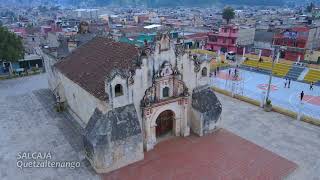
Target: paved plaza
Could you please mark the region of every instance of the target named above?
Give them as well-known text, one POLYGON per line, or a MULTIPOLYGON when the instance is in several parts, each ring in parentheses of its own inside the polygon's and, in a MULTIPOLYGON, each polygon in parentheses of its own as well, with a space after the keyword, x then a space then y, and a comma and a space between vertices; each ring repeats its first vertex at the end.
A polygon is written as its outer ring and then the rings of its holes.
MULTIPOLYGON (((73 119, 66 113, 60 114, 53 111, 53 100, 48 87, 45 74, 9 80, 0 81, 0 139, 1 143, 0 150, 0 180, 30 179, 34 180, 41 179, 68 179, 72 180, 89 179, 100 179, 100 176, 96 175, 85 160, 83 159, 79 129, 72 126, 70 122, 73 119), (19 169, 16 165, 18 152, 52 152, 52 160, 61 161, 77 161, 81 162, 81 167, 75 169, 57 168, 33 168, 19 169)), ((223 106, 221 126, 228 133, 233 133, 253 143, 266 149, 263 151, 271 152, 285 158, 299 166, 287 179, 302 179, 319 180, 320 174, 320 128, 306 123, 294 120, 288 117, 274 112, 268 113, 257 107, 223 95, 217 94, 223 106)), ((205 141, 219 141, 212 135, 203 138, 193 137, 186 138, 186 140, 205 141)), ((212 174, 209 170, 197 169, 191 171, 196 172, 212 174)), ((190 156, 182 156, 190 149, 183 149, 180 156, 187 158, 190 156)), ((206 149, 206 143, 202 146, 195 146, 194 149, 206 149)), ((229 151, 237 153, 235 146, 229 151)), ((184 158, 178 165, 184 166, 184 158)), ((176 142, 168 140, 168 144, 176 142)), ((198 153, 193 156, 200 156, 198 153)))
POLYGON ((221 129, 213 133, 202 137, 192 136, 184 138, 180 137, 176 137, 159 143, 154 150, 147 152, 143 161, 127 166, 104 176, 104 180, 150 180, 209 180, 248 179, 252 180, 261 179, 266 179, 279 180, 291 173, 297 166, 293 163, 252 143, 237 136, 224 129, 221 129))
POLYGON ((223 105, 222 120, 222 127, 242 137, 283 157, 296 163, 299 167, 288 179, 300 180, 304 179, 313 180, 320 180, 320 132, 320 127, 315 126, 304 122, 298 121, 284 115, 273 112, 266 112, 258 107, 218 93, 218 97, 223 105))
POLYGON ((52 96, 49 91, 45 74, 40 75, 8 80, 4 81, 0 81, 0 139, 0 180, 61 180, 100 179, 88 166, 87 162, 83 160, 79 146, 79 139, 73 136, 75 133, 72 126, 65 121, 69 118, 61 114, 58 114, 53 111, 53 101, 52 96), (17 164, 18 152, 28 152, 33 153, 44 152, 50 152, 52 156, 51 161, 75 161, 80 162, 81 166, 75 169, 59 168, 30 168, 18 169, 17 164))

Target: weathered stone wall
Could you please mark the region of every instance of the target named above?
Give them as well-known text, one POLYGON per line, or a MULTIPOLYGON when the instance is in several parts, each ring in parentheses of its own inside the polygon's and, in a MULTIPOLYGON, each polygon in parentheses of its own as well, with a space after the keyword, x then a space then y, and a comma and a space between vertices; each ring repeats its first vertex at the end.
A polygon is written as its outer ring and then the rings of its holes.
POLYGON ((143 137, 141 127, 138 120, 136 111, 133 104, 131 104, 126 106, 113 109, 105 113, 101 112, 99 109, 95 109, 85 129, 84 142, 87 158, 91 163, 95 170, 100 173, 106 173, 143 159, 144 155, 143 150, 143 137))
POLYGON ((143 160, 144 156, 143 150, 142 135, 140 134, 135 136, 129 137, 124 140, 113 142, 104 146, 101 146, 97 152, 96 161, 94 161, 94 169, 99 173, 106 173, 117 169, 138 161, 143 160))
POLYGON ((197 111, 192 108, 190 114, 190 127, 193 133, 197 134, 197 135, 201 136, 203 135, 202 126, 201 114, 197 111))

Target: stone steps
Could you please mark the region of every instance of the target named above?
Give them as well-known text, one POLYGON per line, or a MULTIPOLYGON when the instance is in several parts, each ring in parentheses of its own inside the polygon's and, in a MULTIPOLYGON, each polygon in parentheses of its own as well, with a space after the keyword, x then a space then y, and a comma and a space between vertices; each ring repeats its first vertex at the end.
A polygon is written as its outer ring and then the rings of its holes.
POLYGON ((293 80, 297 80, 302 72, 303 72, 305 68, 302 67, 292 66, 288 73, 286 74, 285 78, 291 79, 293 80))

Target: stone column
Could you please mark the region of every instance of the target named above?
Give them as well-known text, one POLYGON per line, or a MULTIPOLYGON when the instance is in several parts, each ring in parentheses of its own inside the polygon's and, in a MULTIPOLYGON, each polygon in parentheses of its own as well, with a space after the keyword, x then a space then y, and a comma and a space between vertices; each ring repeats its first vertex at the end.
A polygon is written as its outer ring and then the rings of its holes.
POLYGON ((174 133, 173 131, 174 135, 175 136, 180 136, 181 132, 182 132, 181 128, 182 124, 180 123, 182 123, 181 118, 175 118, 173 124, 174 122, 173 129, 174 133))
POLYGON ((147 59, 143 59, 143 69, 142 67, 143 71, 143 88, 144 86, 145 90, 148 85, 148 68, 147 59))
POLYGON ((145 141, 144 139, 145 145, 145 150, 148 151, 152 149, 153 149, 154 144, 155 144, 154 140, 155 136, 155 132, 151 132, 155 130, 155 129, 150 123, 151 119, 145 119, 145 141))
POLYGON ((190 135, 190 127, 188 125, 188 104, 185 104, 183 108, 183 114, 182 112, 183 118, 181 119, 182 123, 182 131, 181 135, 185 137, 190 135))

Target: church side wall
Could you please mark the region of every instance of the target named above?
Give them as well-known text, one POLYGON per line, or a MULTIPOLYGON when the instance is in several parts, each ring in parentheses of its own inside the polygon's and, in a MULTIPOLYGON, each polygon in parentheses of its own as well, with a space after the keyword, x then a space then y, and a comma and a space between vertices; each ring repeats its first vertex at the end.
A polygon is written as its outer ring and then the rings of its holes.
POLYGON ((202 62, 200 66, 200 70, 199 72, 195 72, 194 70, 195 66, 193 61, 188 59, 185 55, 182 60, 183 66, 183 80, 189 89, 190 94, 191 93, 193 89, 199 86, 201 86, 209 84, 210 78, 209 80, 210 66, 209 62, 202 62), (207 68, 207 76, 202 76, 202 70, 203 68, 207 68))
POLYGON ((87 124, 89 120, 95 109, 96 108, 98 107, 101 111, 106 112, 107 108, 106 103, 96 98, 78 85, 59 72, 58 72, 62 87, 63 87, 64 95, 65 99, 70 110, 78 116, 76 119, 80 118, 81 122, 78 123, 83 124, 87 124))
POLYGON ((148 63, 152 63, 152 60, 148 59, 144 59, 143 61, 143 65, 141 69, 137 69, 134 78, 134 83, 130 90, 131 91, 130 94, 132 98, 136 109, 138 113, 139 122, 142 127, 143 127, 142 117, 142 113, 140 105, 141 101, 143 98, 147 89, 152 86, 152 69, 148 68, 148 63))

